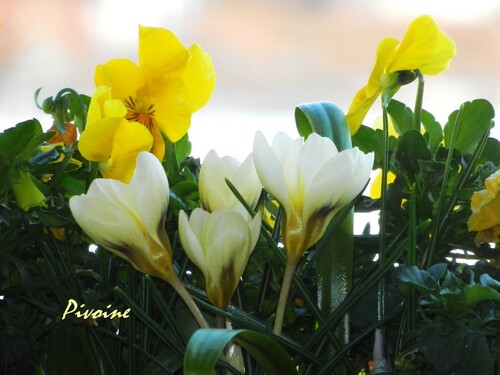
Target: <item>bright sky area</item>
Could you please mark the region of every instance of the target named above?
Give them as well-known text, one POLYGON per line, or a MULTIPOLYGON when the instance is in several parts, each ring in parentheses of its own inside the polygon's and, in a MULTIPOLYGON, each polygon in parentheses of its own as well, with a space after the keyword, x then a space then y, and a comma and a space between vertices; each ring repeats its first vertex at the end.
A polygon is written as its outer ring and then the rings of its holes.
MULTIPOLYGON (((458 53, 449 70, 436 77, 427 77, 424 108, 432 112, 443 125, 449 113, 458 108, 461 103, 478 98, 489 99, 496 109, 500 108, 500 3, 496 0, 427 0, 411 1, 389 0, 256 0, 138 0, 2 0, 0 7, 0 130, 13 126, 18 122, 37 117, 47 129, 51 121, 32 103, 35 89, 42 88, 41 98, 55 95, 61 88, 70 87, 89 96, 93 94, 93 73, 96 65, 117 57, 125 57, 136 61, 138 24, 170 28, 187 46, 196 41, 212 56, 217 75, 216 89, 208 105, 193 116, 190 138, 193 144, 193 155, 202 159, 212 147, 221 155, 230 154, 242 160, 251 150, 255 130, 262 130, 269 140, 279 130, 296 136, 293 114, 296 104, 314 101, 333 101, 346 111, 354 94, 366 81, 371 70, 378 41, 389 34, 400 40, 411 20, 424 13, 432 15, 443 30, 456 42, 458 53)), ((401 89, 396 98, 413 106, 416 84, 401 89)), ((373 122, 379 113, 376 108, 369 113, 365 123, 373 122)), ((500 139, 498 125, 493 133, 500 139)))

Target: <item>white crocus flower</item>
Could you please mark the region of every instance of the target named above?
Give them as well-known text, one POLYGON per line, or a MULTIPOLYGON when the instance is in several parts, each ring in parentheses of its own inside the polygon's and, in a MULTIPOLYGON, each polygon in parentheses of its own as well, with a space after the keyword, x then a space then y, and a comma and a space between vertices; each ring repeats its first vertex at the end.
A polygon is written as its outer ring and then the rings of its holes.
POLYGON ((313 132, 304 143, 303 138, 293 139, 284 133, 278 133, 270 146, 261 132, 257 132, 254 142, 253 156, 256 170, 263 186, 280 204, 284 211, 282 226, 283 241, 289 258, 297 263, 303 252, 316 243, 324 233, 331 218, 360 193, 367 182, 373 165, 374 153, 364 154, 357 147, 338 152, 334 142, 313 132))
POLYGON ((182 245, 189 258, 202 272, 204 276, 207 296, 215 306, 225 309, 235 291, 250 256, 256 245, 259 236, 261 224, 261 214, 259 213, 252 218, 247 214, 229 210, 218 210, 210 213, 201 209, 197 208, 192 213, 189 219, 184 211, 179 212, 179 232, 182 245))
POLYGON ((260 182, 255 170, 253 159, 251 153, 242 163, 230 156, 219 157, 215 151, 211 149, 206 156, 202 164, 200 173, 199 182, 200 200, 202 208, 210 212, 221 209, 232 210, 241 205, 237 198, 230 189, 226 183, 225 179, 229 180, 236 188, 243 198, 246 203, 253 209, 257 205, 262 189, 260 182))
POLYGON ((86 194, 72 197, 69 203, 73 216, 82 229, 98 244, 131 263, 139 271, 171 282, 173 273, 170 245, 165 229, 165 217, 167 210, 169 195, 169 184, 164 170, 155 156, 147 152, 142 152, 138 155, 135 172, 129 184, 111 179, 95 179, 86 194))
POLYGON ((332 141, 315 133, 310 134, 306 141, 300 138, 294 140, 284 133, 277 133, 270 147, 262 133, 257 132, 254 141, 253 155, 256 170, 264 189, 276 199, 283 209, 282 224, 282 236, 287 256, 287 260, 275 317, 273 333, 277 335, 281 334, 286 304, 294 272, 303 253, 322 237, 332 217, 359 194, 368 180, 374 159, 373 153, 365 154, 356 147, 339 152, 332 141))

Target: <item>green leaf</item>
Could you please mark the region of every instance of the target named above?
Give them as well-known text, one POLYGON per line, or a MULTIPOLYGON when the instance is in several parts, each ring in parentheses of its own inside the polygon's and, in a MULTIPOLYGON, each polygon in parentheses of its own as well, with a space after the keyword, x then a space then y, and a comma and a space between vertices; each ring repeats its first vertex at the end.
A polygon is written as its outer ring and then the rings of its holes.
POLYGON ((185 353, 184 364, 184 374, 189 375, 210 375, 227 344, 233 341, 247 351, 259 364, 267 375, 294 374, 298 374, 290 357, 280 344, 270 337, 253 331, 247 330, 207 329, 199 329, 194 333, 190 339, 185 353))
POLYGON ((423 126, 426 132, 426 135, 430 150, 434 153, 435 151, 441 143, 443 139, 443 130, 440 124, 436 121, 434 116, 430 113, 422 109, 422 116, 421 118, 423 126))
POLYGON ((420 171, 420 161, 431 160, 432 156, 425 139, 417 130, 410 129, 398 138, 398 144, 395 153, 395 158, 399 165, 403 167, 409 177, 412 177, 420 171))
POLYGON ((297 129, 300 135, 306 139, 313 132, 330 139, 335 143, 339 151, 352 148, 352 145, 349 128, 344 114, 340 108, 335 104, 330 102, 314 102, 299 105, 295 110, 295 119, 297 129))
POLYGON ((407 283, 414 286, 420 293, 425 294, 434 291, 438 290, 438 285, 436 279, 428 272, 424 270, 420 270, 414 265, 411 266, 403 265, 397 269, 396 276, 399 281, 403 283, 407 283))
POLYGON ((500 141, 494 138, 489 138, 486 143, 485 147, 477 163, 483 164, 487 162, 493 163, 496 167, 500 167, 500 141))
POLYGON ((22 153, 34 137, 42 132, 39 122, 35 120, 27 120, 29 121, 21 122, 14 127, 6 130, 0 134, 0 156, 15 157, 22 153))
MULTIPOLYGON (((374 152, 375 156, 374 168, 380 168, 381 161, 383 152, 384 138, 383 131, 379 129, 375 130, 365 126, 363 124, 352 138, 353 146, 358 148, 365 153, 374 152)), ((389 138, 389 149, 393 150, 397 144, 397 139, 391 136, 389 138)))
POLYGON ((444 136, 445 146, 449 147, 454 126, 459 126, 457 137, 455 143, 455 148, 460 151, 463 155, 470 154, 477 148, 485 131, 488 131, 492 127, 494 115, 494 107, 486 100, 482 99, 478 99, 471 102, 467 102, 463 104, 463 110, 461 120, 459 124, 455 125, 459 110, 454 111, 449 117, 444 129, 444 136))
POLYGON ((485 273, 486 274, 482 274, 479 278, 481 285, 488 287, 492 287, 496 289, 500 290, 500 282, 492 278, 490 275, 485 273))
POLYGON ((442 162, 438 162, 430 160, 418 160, 419 170, 418 177, 421 184, 419 185, 420 189, 424 190, 438 186, 441 186, 442 180, 446 166, 446 164, 442 162))
POLYGON ((445 274, 447 270, 447 264, 445 263, 439 263, 432 265, 428 270, 429 274, 437 281, 439 281, 445 274))
POLYGON ((412 110, 402 103, 396 100, 392 99, 389 103, 387 110, 391 118, 394 127, 396 131, 399 135, 403 135, 408 130, 412 129, 413 114, 412 110))
POLYGON ((189 139, 187 132, 180 140, 176 142, 175 147, 175 152, 177 163, 180 164, 184 159, 190 155, 192 149, 192 145, 189 139))
POLYGON ((500 293, 493 289, 487 286, 484 286, 480 284, 476 284, 472 285, 467 285, 465 291, 465 301, 467 308, 475 305, 478 303, 489 300, 494 301, 500 301, 500 293))

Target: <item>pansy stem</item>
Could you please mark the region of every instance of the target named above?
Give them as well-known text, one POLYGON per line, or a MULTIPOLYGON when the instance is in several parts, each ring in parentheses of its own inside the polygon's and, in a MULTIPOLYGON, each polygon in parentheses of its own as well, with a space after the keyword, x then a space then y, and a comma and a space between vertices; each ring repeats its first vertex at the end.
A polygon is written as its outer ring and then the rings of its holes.
POLYGON ((420 132, 421 122, 421 118, 423 102, 424 84, 424 77, 418 68, 415 72, 417 76, 418 81, 418 85, 413 118, 412 128, 420 132))
POLYGON ((166 280, 179 295, 187 306, 190 311, 201 328, 209 328, 209 326, 198 307, 194 301, 192 297, 175 273, 174 273, 166 279, 166 280))
POLYGON ((273 332, 276 335, 281 335, 284 318, 285 311, 288 298, 294 273, 297 265, 297 261, 293 260, 287 259, 283 280, 277 307, 273 332))

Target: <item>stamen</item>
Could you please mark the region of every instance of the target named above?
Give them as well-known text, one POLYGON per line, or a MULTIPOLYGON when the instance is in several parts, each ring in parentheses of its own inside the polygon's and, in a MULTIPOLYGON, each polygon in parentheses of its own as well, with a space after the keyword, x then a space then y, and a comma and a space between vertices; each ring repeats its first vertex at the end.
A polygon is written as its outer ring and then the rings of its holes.
POLYGON ((149 105, 146 110, 144 110, 145 106, 143 105, 146 103, 139 102, 132 97, 130 95, 124 102, 128 110, 127 117, 126 115, 127 120, 138 122, 144 125, 150 130, 152 129, 154 125, 153 118, 155 113, 154 104, 149 105))

